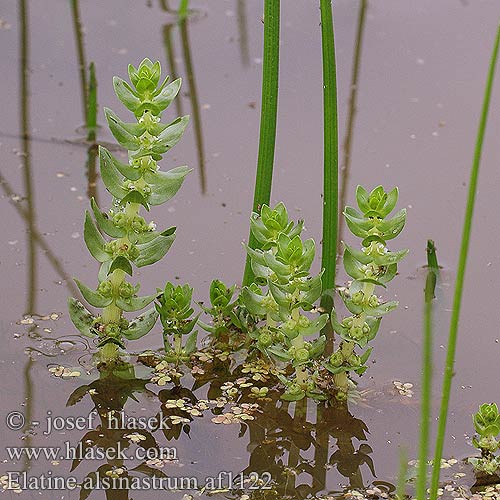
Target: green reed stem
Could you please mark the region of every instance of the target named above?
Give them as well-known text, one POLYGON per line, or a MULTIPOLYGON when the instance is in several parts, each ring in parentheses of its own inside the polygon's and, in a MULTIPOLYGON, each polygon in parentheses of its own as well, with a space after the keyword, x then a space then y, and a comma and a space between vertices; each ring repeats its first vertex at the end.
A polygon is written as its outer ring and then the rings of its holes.
POLYGON ((433 314, 435 291, 439 270, 434 243, 431 239, 427 241, 427 260, 428 270, 425 287, 424 324, 423 350, 422 353, 422 388, 421 405, 418 472, 416 483, 416 494, 417 500, 425 500, 426 496, 427 482, 427 465, 429 446, 429 441, 431 410, 432 388, 433 360, 432 354, 433 314))
MULTIPOLYGON (((260 212, 261 204, 270 204, 275 146, 278 98, 279 64, 280 22, 280 0, 265 0, 264 7, 264 38, 263 61, 262 94, 259 146, 253 208, 253 212, 260 212)), ((247 257, 243 281, 243 285, 249 285, 254 279, 249 256, 247 257)), ((249 240, 249 246, 254 249, 257 243, 254 236, 250 233, 249 240)))
MULTIPOLYGON (((336 65, 332 5, 331 0, 320 0, 322 47, 323 75, 324 149, 324 163, 323 170, 324 174, 323 213, 323 242, 322 247, 323 289, 328 290, 334 289, 335 284, 336 256, 338 225, 338 131, 336 65)), ((331 295, 324 295, 321 305, 329 311, 333 305, 333 301, 331 295)))
POLYGON ((185 19, 188 15, 189 0, 180 0, 178 14, 180 20, 181 20, 185 19))
POLYGON ((443 378, 442 395, 432 475, 430 496, 431 500, 436 500, 440 473, 440 464, 442 456, 453 373, 459 320, 463 290, 464 279, 466 267, 475 201, 479 169, 485 132, 490 104, 492 88, 498 57, 500 41, 500 26, 499 24, 491 57, 478 131, 470 177, 467 203, 464 220, 459 260, 457 268, 457 275, 455 287, 452 313, 451 317, 445 370, 443 378))

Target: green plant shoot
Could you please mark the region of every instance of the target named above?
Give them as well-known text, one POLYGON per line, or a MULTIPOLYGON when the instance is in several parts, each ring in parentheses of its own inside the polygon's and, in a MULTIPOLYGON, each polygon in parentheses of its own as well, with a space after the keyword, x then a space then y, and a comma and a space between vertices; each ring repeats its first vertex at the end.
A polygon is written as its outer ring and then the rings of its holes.
POLYGON ((124 122, 109 108, 103 109, 111 132, 120 145, 128 151, 128 162, 124 163, 103 147, 99 147, 99 160, 102 179, 108 191, 113 197, 112 207, 106 212, 101 211, 95 200, 91 199, 91 212, 86 213, 84 225, 84 239, 90 253, 100 264, 97 289, 75 280, 85 300, 92 306, 101 310, 100 314, 93 314, 75 298, 69 298, 69 311, 71 319, 81 334, 96 339, 103 362, 118 358, 119 347, 124 348, 124 340, 135 340, 147 334, 153 328, 159 313, 152 307, 129 323, 122 314, 142 310, 155 300, 156 294, 138 297, 139 285, 128 282, 127 275, 132 277, 134 266, 139 268, 156 263, 167 253, 175 238, 175 226, 158 232, 154 222, 147 222, 140 212, 165 203, 176 194, 190 170, 185 165, 165 172, 160 171, 158 163, 162 158, 181 138, 188 122, 189 116, 180 117, 166 124, 161 123, 161 115, 178 94, 181 84, 180 78, 170 83, 168 77, 160 83, 161 68, 159 62, 152 63, 149 59, 144 59, 137 68, 129 64, 128 72, 131 84, 117 77, 113 79, 115 93, 124 106, 133 113, 136 121, 132 123, 124 122))
POLYGON ((351 314, 340 321, 337 318, 337 313, 333 312, 331 317, 332 327, 342 340, 338 348, 323 366, 334 375, 338 399, 346 401, 350 389, 354 388, 354 383, 349 377, 350 371, 361 375, 367 368, 366 363, 371 353, 372 347, 359 354, 354 351, 356 347, 363 349, 376 337, 382 316, 395 309, 399 305, 397 301, 381 302, 375 291, 377 286, 386 287, 387 283, 393 279, 397 272, 397 263, 407 254, 408 250, 390 252, 387 247, 387 241, 395 238, 402 230, 406 221, 406 209, 401 209, 391 219, 386 218, 395 208, 398 198, 398 188, 386 193, 381 185, 369 193, 361 186, 357 186, 356 197, 359 210, 346 206, 344 213, 347 227, 356 236, 362 239, 362 249, 358 250, 344 243, 343 263, 346 272, 352 279, 348 287, 340 289, 340 295, 346 307, 351 314))

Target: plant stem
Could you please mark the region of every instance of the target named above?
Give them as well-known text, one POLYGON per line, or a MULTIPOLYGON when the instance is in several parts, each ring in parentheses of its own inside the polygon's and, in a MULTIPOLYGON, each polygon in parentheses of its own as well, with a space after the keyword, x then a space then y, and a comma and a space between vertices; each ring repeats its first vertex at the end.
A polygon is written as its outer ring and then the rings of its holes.
MULTIPOLYGON (((335 286, 336 255, 338 224, 338 131, 336 65, 332 5, 331 0, 320 0, 322 47, 323 73, 323 109, 324 145, 323 218, 322 269, 324 269, 323 286, 324 290, 332 290, 335 286)), ((322 306, 329 312, 333 306, 333 298, 329 295, 324 295, 322 299, 322 306)))
MULTIPOLYGON (((253 212, 260 212, 260 205, 270 203, 275 147, 278 98, 279 64, 280 20, 280 0, 265 0, 264 7, 264 37, 263 60, 262 95, 259 146, 256 177, 253 205, 253 212)), ((243 282, 243 287, 253 282, 254 277, 251 267, 251 258, 247 256, 243 282)), ((255 248, 257 243, 255 238, 250 232, 249 241, 250 248, 255 248)))
POLYGON ((432 354, 432 334, 433 302, 435 295, 435 287, 439 271, 434 244, 431 240, 428 240, 427 247, 427 252, 428 272, 426 280, 425 295, 424 318, 424 331, 422 357, 422 380, 421 384, 422 388, 420 426, 419 449, 418 472, 416 482, 416 494, 417 500, 426 500, 427 478, 427 467, 431 409, 433 363, 432 354))
POLYGON ((468 196, 464 220, 459 260, 457 268, 457 274, 449 333, 446 363, 443 379, 442 396, 439 417, 439 423, 436 443, 431 483, 430 500, 436 500, 440 473, 440 464, 442 456, 453 373, 458 329, 464 281, 475 201, 479 169, 492 89, 498 56, 500 40, 500 26, 499 24, 491 57, 477 137, 470 177, 468 196))
POLYGON ((180 0, 178 13, 179 17, 181 20, 185 19, 188 15, 189 0, 180 0))

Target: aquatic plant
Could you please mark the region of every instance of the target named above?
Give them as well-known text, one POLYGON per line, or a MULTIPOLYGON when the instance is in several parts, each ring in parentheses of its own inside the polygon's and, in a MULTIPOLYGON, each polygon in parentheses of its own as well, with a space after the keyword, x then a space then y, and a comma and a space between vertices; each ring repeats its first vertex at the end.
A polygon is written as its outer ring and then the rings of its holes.
POLYGON ((387 247, 387 241, 395 238, 402 230, 406 221, 406 209, 401 209, 391 219, 386 218, 395 208, 398 198, 398 189, 395 188, 388 193, 380 185, 369 193, 361 186, 357 186, 356 199, 360 211, 350 207, 345 208, 344 215, 348 229, 356 236, 362 238, 362 249, 358 250, 344 243, 343 263, 346 272, 352 279, 347 288, 340 288, 340 296, 351 315, 339 321, 337 311, 332 312, 331 322, 334 330, 342 339, 338 348, 324 365, 334 376, 338 399, 343 400, 347 399, 349 390, 355 386, 348 376, 351 371, 361 375, 367 368, 366 363, 373 348, 368 348, 361 355, 355 352, 356 347, 365 348, 375 337, 379 328, 381 317, 397 307, 398 301, 381 302, 375 291, 376 286, 386 287, 387 283, 393 279, 397 272, 397 263, 407 254, 408 250, 390 252, 387 247))
POLYGON ((476 471, 482 472, 492 475, 500 468, 500 457, 493 454, 500 448, 500 443, 497 439, 500 433, 500 417, 496 403, 486 403, 479 406, 479 411, 472 416, 474 427, 477 434, 473 439, 473 445, 481 451, 481 458, 470 458, 468 462, 472 463, 476 471))
POLYGON ((161 323, 163 327, 163 334, 165 357, 167 361, 176 362, 184 361, 188 360, 192 352, 196 351, 197 337, 197 330, 194 329, 198 320, 199 314, 193 317, 194 310, 191 305, 193 290, 188 284, 175 286, 168 281, 163 291, 158 297, 158 300, 155 306, 160 318, 161 323), (182 343, 182 336, 188 335, 184 346, 182 343), (173 346, 170 340, 171 337, 173 341, 173 346))
POLYGON ((141 297, 137 296, 139 285, 128 282, 125 275, 132 276, 134 266, 139 268, 156 263, 167 253, 175 238, 175 226, 159 232, 153 222, 147 222, 140 213, 141 207, 149 212, 151 206, 161 205, 169 200, 176 194, 190 170, 185 165, 165 172, 159 170, 158 162, 181 138, 188 122, 188 116, 180 117, 167 124, 160 123, 161 115, 178 94, 181 83, 180 78, 169 84, 169 76, 160 83, 161 70, 159 61, 153 63, 148 59, 144 59, 137 68, 129 64, 128 72, 131 84, 117 77, 113 79, 115 93, 124 106, 135 115, 136 123, 125 123, 111 110, 105 107, 104 112, 110 129, 118 143, 128 151, 128 163, 123 163, 103 147, 99 147, 99 160, 102 180, 113 199, 113 204, 107 213, 101 211, 95 200, 91 200, 92 215, 86 211, 84 227, 84 239, 90 253, 100 264, 97 290, 75 280, 85 300, 92 306, 103 310, 96 316, 75 298, 69 298, 69 310, 71 319, 81 334, 96 339, 103 361, 117 358, 119 346, 124 348, 124 339, 135 340, 147 334, 154 325, 159 315, 154 306, 130 322, 124 318, 123 313, 138 311, 145 308, 156 298, 157 293, 141 297))
POLYGON ((315 243, 313 239, 302 240, 303 221, 296 223, 289 221, 287 210, 282 202, 272 209, 266 205, 262 206, 260 213, 252 213, 250 228, 258 246, 254 249, 246 247, 250 260, 255 282, 241 290, 241 302, 256 321, 258 327, 249 332, 253 347, 269 358, 291 364, 295 372, 293 378, 279 377, 286 389, 281 399, 296 401, 308 396, 318 399, 325 398, 316 387, 310 369, 313 361, 321 356, 327 339, 321 335, 312 341, 306 341, 306 336, 318 334, 327 323, 328 314, 322 314, 318 317, 311 319, 305 312, 316 312, 314 304, 322 295, 322 273, 315 276, 310 276, 310 270, 315 254, 315 243))

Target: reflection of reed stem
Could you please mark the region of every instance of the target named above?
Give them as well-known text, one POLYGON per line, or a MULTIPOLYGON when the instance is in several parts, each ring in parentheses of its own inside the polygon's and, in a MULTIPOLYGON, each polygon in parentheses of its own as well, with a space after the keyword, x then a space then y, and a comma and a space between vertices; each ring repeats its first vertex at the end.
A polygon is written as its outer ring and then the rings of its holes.
POLYGON ((189 95, 191 103, 191 108, 193 116, 195 139, 197 150, 200 178, 201 193, 206 194, 206 184, 205 161, 203 139, 199 102, 190 47, 188 31, 188 21, 186 17, 181 18, 179 23, 182 45, 185 68, 189 87, 189 95))
POLYGON ((239 36, 239 42, 241 62, 244 67, 248 67, 250 63, 249 43, 248 32, 246 9, 246 5, 245 0, 237 0, 237 16, 239 36))
MULTIPOLYGON (((175 80, 179 74, 176 61, 173 41, 172 40, 172 31, 175 25, 171 24, 165 24, 163 27, 163 40, 169 67, 169 73, 171 76, 171 80, 175 80)), ((179 116, 183 116, 182 95, 179 95, 177 99, 175 99, 176 111, 179 116)))
MULTIPOLYGON (((343 146, 343 158, 341 168, 341 183, 339 199, 339 207, 341 212, 345 207, 351 162, 351 156, 355 116, 357 112, 357 102, 359 75, 360 69, 363 39, 366 15, 367 3, 368 0, 360 0, 358 19, 353 59, 350 87, 350 92, 346 130, 343 146)), ((344 221, 342 214, 340 213, 339 219, 339 236, 337 248, 337 254, 340 250, 340 243, 343 237, 344 221)))
POLYGON ((36 294, 38 278, 37 275, 37 255, 33 235, 36 227, 34 201, 34 193, 32 183, 30 139, 29 134, 30 121, 29 110, 29 42, 28 19, 28 9, 27 0, 20 0, 20 74, 20 94, 21 132, 23 156, 23 180, 27 205, 26 214, 27 229, 28 265, 27 300, 27 309, 26 313, 30 314, 35 312, 36 302, 36 294))
POLYGON ((89 81, 86 119, 87 137, 87 141, 91 144, 88 150, 87 155, 86 172, 87 170, 87 195, 89 199, 94 198, 97 200, 97 160, 98 152, 97 143, 95 145, 97 129, 97 113, 98 109, 97 96, 97 80, 95 74, 94 62, 91 62, 89 68, 89 81))
POLYGON ((70 4, 73 22, 74 34, 76 45, 78 66, 80 77, 80 81, 82 105, 82 109, 84 121, 85 121, 87 112, 87 101, 88 97, 87 93, 88 89, 87 74, 87 67, 85 51, 83 39, 83 33, 79 5, 79 0, 71 0, 70 4))
MULTIPOLYGON (((31 238, 43 251, 43 252, 62 280, 66 281, 66 285, 72 294, 78 296, 80 295, 78 288, 74 284, 70 275, 65 270, 59 260, 55 255, 39 231, 38 231, 35 226, 30 230, 31 238)), ((11 202, 12 206, 16 209, 22 218, 28 223, 29 219, 28 210, 23 208, 19 203, 14 201, 12 197, 16 195, 14 191, 0 172, 0 186, 11 202)))
POLYGON ((427 246, 427 255, 428 269, 425 290, 424 323, 424 333, 422 351, 422 368, 420 429, 419 446, 418 471, 415 489, 417 500, 425 500, 427 488, 427 467, 431 413, 433 358, 432 354, 433 320, 433 313, 436 283, 439 275, 439 270, 434 243, 428 239, 427 246))

